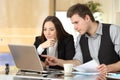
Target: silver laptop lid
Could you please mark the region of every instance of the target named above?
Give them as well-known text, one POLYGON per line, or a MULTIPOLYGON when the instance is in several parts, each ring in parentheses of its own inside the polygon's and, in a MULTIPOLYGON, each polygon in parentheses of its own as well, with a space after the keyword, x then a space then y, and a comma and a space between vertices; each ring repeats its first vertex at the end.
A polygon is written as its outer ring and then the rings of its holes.
POLYGON ((36 50, 34 46, 32 45, 16 45, 10 44, 8 45, 14 60, 17 68, 19 68, 21 70, 34 71, 39 72, 43 71, 43 67, 40 60, 36 50))

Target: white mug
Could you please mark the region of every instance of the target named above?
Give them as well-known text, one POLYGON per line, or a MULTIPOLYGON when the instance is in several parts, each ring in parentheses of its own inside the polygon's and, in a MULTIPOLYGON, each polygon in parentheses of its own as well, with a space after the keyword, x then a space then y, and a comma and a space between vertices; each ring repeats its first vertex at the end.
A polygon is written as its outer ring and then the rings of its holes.
POLYGON ((72 80, 72 76, 66 76, 65 75, 64 80, 72 80))
POLYGON ((67 75, 71 75, 72 73, 73 68, 73 64, 64 64, 64 74, 67 75))

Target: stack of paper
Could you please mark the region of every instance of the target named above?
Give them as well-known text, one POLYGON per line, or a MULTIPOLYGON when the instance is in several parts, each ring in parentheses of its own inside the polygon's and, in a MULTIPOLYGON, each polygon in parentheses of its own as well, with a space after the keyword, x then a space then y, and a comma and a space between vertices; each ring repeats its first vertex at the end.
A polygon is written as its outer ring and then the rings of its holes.
POLYGON ((78 71, 81 71, 84 72, 82 71, 87 72, 98 72, 97 67, 98 67, 98 63, 94 60, 92 60, 88 62, 81 65, 77 66, 72 69, 74 69, 78 71))
POLYGON ((88 62, 81 65, 77 66, 73 68, 75 70, 79 72, 72 72, 74 73, 79 74, 83 74, 86 75, 84 74, 89 75, 95 75, 100 73, 98 72, 97 68, 99 64, 94 60, 92 60, 88 62))

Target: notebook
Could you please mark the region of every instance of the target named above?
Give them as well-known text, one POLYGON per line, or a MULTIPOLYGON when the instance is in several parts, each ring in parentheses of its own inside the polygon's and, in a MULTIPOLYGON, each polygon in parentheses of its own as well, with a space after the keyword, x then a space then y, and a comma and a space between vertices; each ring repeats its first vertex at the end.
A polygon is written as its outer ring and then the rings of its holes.
POLYGON ((11 53, 15 62, 17 68, 18 68, 23 71, 32 71, 39 72, 43 72, 43 67, 38 55, 38 54, 34 45, 18 45, 10 44, 8 45, 11 53))

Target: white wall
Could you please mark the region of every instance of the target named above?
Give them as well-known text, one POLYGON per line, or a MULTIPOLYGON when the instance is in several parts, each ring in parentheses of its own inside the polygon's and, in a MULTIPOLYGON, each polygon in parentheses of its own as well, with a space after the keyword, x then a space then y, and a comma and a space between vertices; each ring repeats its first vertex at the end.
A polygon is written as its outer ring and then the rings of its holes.
POLYGON ((120 25, 120 0, 98 0, 102 5, 101 9, 103 10, 102 18, 102 22, 115 24, 120 25))
POLYGON ((64 11, 59 11, 61 12, 57 11, 56 14, 57 18, 58 17, 62 23, 64 28, 68 33, 73 35, 74 39, 75 43, 76 41, 76 37, 77 39, 78 32, 74 30, 74 27, 69 18, 66 17, 66 12, 64 11))
MULTIPOLYGON (((100 4, 102 5, 101 8, 103 12, 102 14, 102 18, 101 22, 107 23, 118 24, 120 25, 120 23, 117 21, 120 21, 118 18, 119 16, 118 12, 119 14, 120 10, 120 0, 93 0, 91 1, 102 3, 100 4)), ((56 7, 57 5, 56 10, 59 11, 66 11, 69 7, 73 5, 72 3, 76 4, 77 3, 85 3, 89 1, 90 1, 92 0, 73 0, 75 1, 71 0, 57 0, 57 4, 56 7)))

